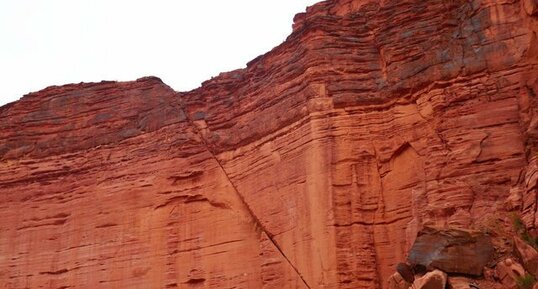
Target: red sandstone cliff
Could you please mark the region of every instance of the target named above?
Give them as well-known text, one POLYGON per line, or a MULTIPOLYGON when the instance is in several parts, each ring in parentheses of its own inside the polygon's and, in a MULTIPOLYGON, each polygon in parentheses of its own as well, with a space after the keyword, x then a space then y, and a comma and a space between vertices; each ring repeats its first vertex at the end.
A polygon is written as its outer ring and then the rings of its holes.
POLYGON ((0 109, 0 288, 382 288, 398 262, 403 262, 422 226, 457 227, 492 230, 509 210, 518 212, 531 233, 538 224, 537 208, 538 160, 538 37, 538 3, 534 0, 408 0, 333 0, 317 4, 295 18, 294 31, 282 45, 249 63, 246 69, 224 73, 190 92, 178 94, 156 78, 144 78, 131 82, 106 82, 46 88, 0 109))

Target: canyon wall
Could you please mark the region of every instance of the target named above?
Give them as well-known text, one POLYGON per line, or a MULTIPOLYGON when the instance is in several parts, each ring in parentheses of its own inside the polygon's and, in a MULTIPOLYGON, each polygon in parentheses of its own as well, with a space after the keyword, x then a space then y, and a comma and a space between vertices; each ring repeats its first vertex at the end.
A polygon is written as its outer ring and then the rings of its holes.
POLYGON ((509 210, 519 212, 531 232, 537 225, 538 137, 538 2, 531 0, 418 0, 398 1, 336 0, 320 2, 294 18, 293 33, 279 46, 250 62, 245 69, 222 73, 193 91, 177 93, 153 76, 130 82, 106 82, 48 87, 0 109, 0 288, 384 288, 397 263, 404 261, 418 231, 425 226, 488 229, 498 215, 509 210))

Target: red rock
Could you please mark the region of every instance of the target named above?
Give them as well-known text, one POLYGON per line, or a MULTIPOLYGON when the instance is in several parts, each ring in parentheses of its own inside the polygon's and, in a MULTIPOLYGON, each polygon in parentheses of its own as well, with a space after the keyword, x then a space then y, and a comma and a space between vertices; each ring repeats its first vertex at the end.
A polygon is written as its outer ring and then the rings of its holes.
POLYGON ((509 258, 498 263, 495 268, 497 277, 506 289, 516 289, 517 285, 516 280, 520 277, 525 275, 525 271, 523 267, 518 263, 509 258))
POLYGON ((528 272, 534 276, 538 276, 538 253, 535 248, 526 243, 518 237, 514 237, 514 244, 515 252, 521 260, 523 265, 528 272))
POLYGON ((398 272, 396 272, 388 279, 387 284, 387 288, 390 289, 407 289, 410 287, 412 283, 407 282, 398 272))
POLYGON ((191 92, 177 93, 153 77, 125 83, 108 82, 50 87, 0 109, 0 286, 11 288, 234 288, 385 288, 396 264, 405 260, 417 234, 425 226, 472 227, 492 215, 501 214, 512 188, 520 188, 522 217, 528 228, 536 227, 538 177, 537 26, 531 2, 495 0, 475 1, 410 0, 406 1, 331 0, 321 2, 297 17, 291 35, 280 46, 248 63, 247 68, 221 74, 191 92))
POLYGON ((451 229, 441 230, 428 227, 421 231, 409 253, 408 260, 411 264, 424 266, 428 268, 436 268, 448 273, 457 273, 471 275, 481 275, 486 264, 492 260, 494 249, 491 242, 490 237, 478 231, 471 231, 459 229, 451 229))
POLYGON ((450 284, 448 288, 455 289, 473 289, 470 284, 474 281, 464 277, 448 277, 448 284, 450 284))
POLYGON ((447 274, 439 270, 435 270, 431 272, 430 272, 419 278, 417 278, 413 284, 412 288, 415 289, 444 289, 446 285, 447 281, 447 274))
POLYGON ((521 189, 517 187, 515 187, 510 190, 510 194, 508 198, 507 198, 505 202, 505 206, 506 210, 511 211, 521 210, 522 198, 521 189))
POLYGON ((538 13, 538 1, 536 0, 523 0, 523 5, 525 9, 526 12, 530 15, 537 15, 538 13))

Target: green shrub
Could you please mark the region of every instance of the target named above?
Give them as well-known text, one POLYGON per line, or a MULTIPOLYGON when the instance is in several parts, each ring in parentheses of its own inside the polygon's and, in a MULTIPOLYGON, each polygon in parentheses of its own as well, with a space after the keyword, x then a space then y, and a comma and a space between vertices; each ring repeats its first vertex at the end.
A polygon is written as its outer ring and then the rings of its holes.
POLYGON ((520 237, 527 243, 536 249, 538 248, 538 244, 536 243, 536 239, 531 236, 530 235, 526 229, 525 231, 520 234, 520 237))
POLYGON ((525 225, 521 219, 518 215, 514 213, 511 217, 514 228, 516 232, 522 240, 526 241, 525 242, 533 247, 538 250, 538 242, 537 238, 532 237, 528 231, 525 225))
POLYGON ((512 221, 514 228, 517 231, 515 232, 521 233, 522 231, 526 231, 526 228, 521 218, 515 213, 514 212, 511 216, 512 221))
POLYGON ((534 285, 536 282, 535 277, 530 274, 524 274, 526 275, 516 277, 516 281, 515 279, 517 286, 521 289, 532 289, 534 285))

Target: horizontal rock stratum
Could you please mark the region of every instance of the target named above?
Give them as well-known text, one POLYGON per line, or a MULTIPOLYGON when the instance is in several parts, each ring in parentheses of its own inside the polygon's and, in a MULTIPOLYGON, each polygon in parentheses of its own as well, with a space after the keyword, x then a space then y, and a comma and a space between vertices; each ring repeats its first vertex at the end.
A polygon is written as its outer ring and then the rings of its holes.
POLYGON ((154 76, 130 82, 84 83, 49 87, 0 108, 0 288, 335 288, 384 288, 397 263, 404 262, 418 232, 425 226, 480 229, 507 209, 518 211, 530 232, 537 225, 538 135, 538 9, 536 0, 379 0, 328 0, 315 5, 295 17, 292 34, 279 46, 249 63, 245 69, 220 74, 193 91, 177 93, 154 76))

